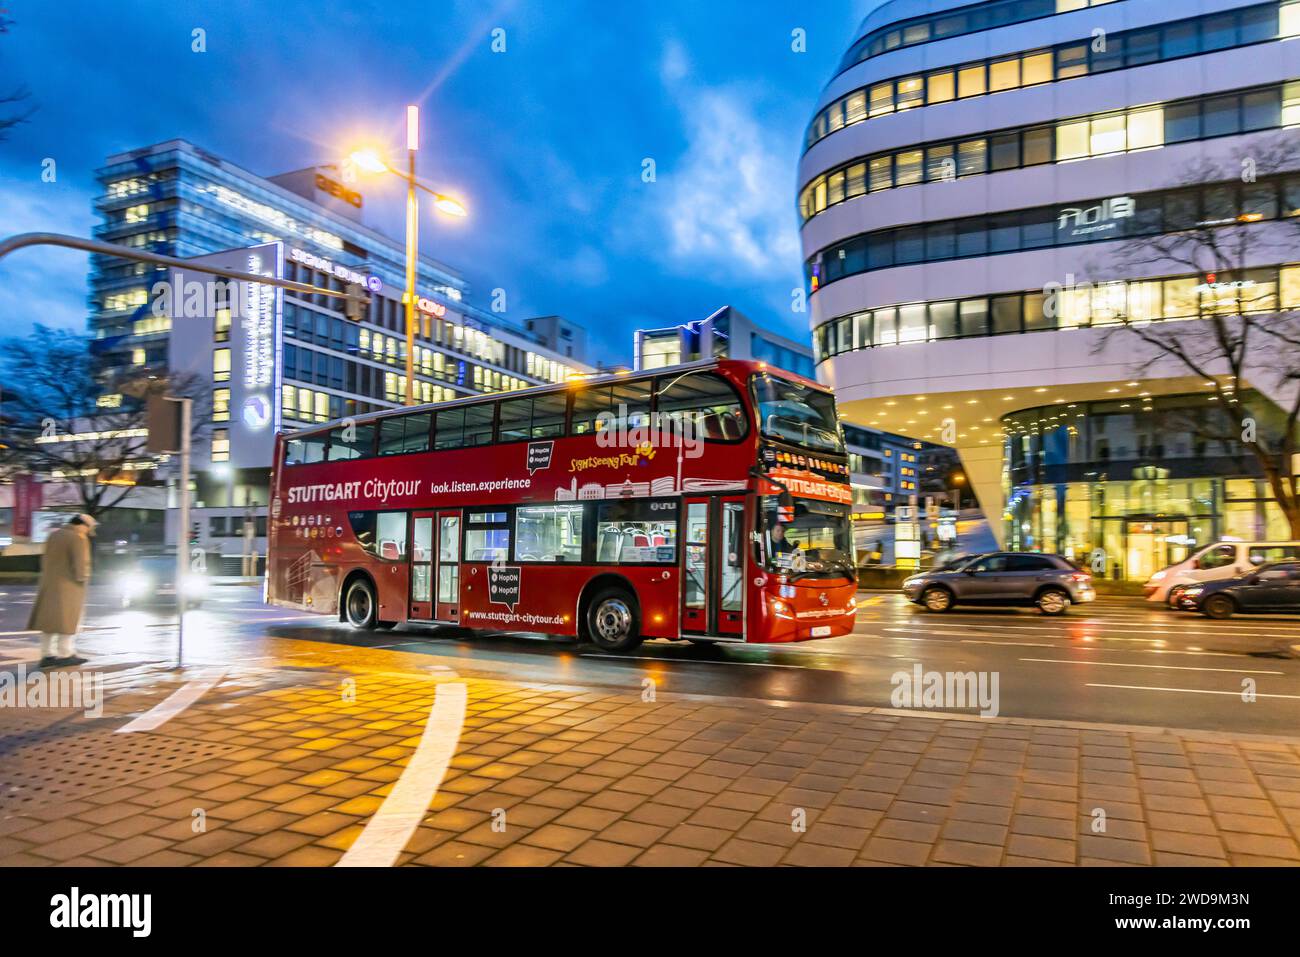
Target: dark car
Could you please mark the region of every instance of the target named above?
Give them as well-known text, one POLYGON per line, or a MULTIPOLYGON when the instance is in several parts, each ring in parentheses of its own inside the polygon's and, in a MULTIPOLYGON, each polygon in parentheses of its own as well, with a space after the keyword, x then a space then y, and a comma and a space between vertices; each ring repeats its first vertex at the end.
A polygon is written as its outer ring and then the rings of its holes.
MULTIPOLYGON (((121 570, 117 577, 117 587, 122 607, 161 607, 174 608, 176 604, 176 581, 177 561, 175 555, 150 555, 139 558, 132 564, 121 570)), ((206 574, 190 571, 182 579, 182 586, 187 599, 187 607, 196 608, 201 606, 208 590, 208 580, 206 574)))
POLYGON ((1178 605, 1185 610, 1196 610, 1211 618, 1226 619, 1237 613, 1280 613, 1300 614, 1300 561, 1282 561, 1262 565, 1250 574, 1236 578, 1204 582, 1189 586, 1181 594, 1178 605))
POLYGON ((1088 602, 1095 599, 1091 576, 1061 556, 1035 553, 997 552, 974 556, 946 566, 909 577, 902 585, 905 597, 933 612, 944 612, 958 604, 997 606, 1034 606, 1047 615, 1062 615, 1072 603, 1088 602))

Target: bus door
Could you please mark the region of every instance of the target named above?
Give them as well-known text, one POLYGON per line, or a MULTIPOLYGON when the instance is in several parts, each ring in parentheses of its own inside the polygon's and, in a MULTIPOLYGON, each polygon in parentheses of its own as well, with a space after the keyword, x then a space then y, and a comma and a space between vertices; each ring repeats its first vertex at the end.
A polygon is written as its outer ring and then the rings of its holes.
POLYGON ((413 620, 430 620, 434 618, 433 586, 435 553, 434 548, 434 535, 436 512, 415 512, 412 523, 410 601, 409 618, 413 620))
POLYGON ((436 513, 436 558, 434 574, 436 620, 457 623, 461 622, 459 597, 460 587, 461 534, 461 510, 443 510, 436 513))
POLYGON ((744 639, 744 576, 746 553, 745 496, 715 496, 710 497, 688 497, 683 500, 683 557, 681 633, 744 639))

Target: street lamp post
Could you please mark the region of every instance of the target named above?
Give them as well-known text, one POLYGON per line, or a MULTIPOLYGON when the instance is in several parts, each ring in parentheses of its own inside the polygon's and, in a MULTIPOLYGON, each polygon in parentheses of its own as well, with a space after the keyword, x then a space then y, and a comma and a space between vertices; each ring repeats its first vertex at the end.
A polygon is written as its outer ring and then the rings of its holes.
POLYGON ((359 168, 369 172, 389 172, 404 179, 407 186, 406 213, 406 288, 404 293, 406 345, 405 380, 405 405, 415 405, 414 385, 418 256, 418 204, 417 189, 427 191, 434 199, 434 207, 443 213, 459 217, 467 215, 464 206, 454 198, 435 191, 420 181, 416 175, 416 158, 419 136, 419 108, 415 105, 407 105, 407 141, 408 163, 405 172, 395 169, 373 150, 363 150, 352 153, 351 160, 359 168))
POLYGON ((418 249, 418 202, 416 190, 415 164, 418 147, 418 107, 410 104, 407 108, 407 139, 408 161, 406 216, 406 280, 405 303, 406 358, 405 371, 405 405, 415 405, 414 386, 415 313, 418 249))

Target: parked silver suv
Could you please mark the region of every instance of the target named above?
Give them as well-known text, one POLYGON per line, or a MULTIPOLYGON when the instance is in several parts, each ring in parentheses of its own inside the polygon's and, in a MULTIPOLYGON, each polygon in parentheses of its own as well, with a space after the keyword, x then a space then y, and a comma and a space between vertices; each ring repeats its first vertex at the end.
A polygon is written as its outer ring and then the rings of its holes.
POLYGON ((1044 615, 1060 615, 1067 611, 1071 603, 1089 602, 1096 598, 1090 575, 1060 556, 1034 553, 996 552, 977 555, 952 562, 940 568, 912 576, 904 581, 902 589, 905 597, 933 612, 945 612, 957 604, 1011 606, 1036 606, 1044 615))

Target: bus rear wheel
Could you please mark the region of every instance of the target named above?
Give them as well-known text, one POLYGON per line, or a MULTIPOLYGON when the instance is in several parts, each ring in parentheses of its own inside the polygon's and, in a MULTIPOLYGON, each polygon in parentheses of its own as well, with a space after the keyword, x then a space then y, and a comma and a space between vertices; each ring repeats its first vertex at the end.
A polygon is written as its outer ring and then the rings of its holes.
POLYGON ((377 617, 377 603, 373 586, 364 578, 357 578, 348 585, 344 597, 344 618, 352 628, 360 630, 371 630, 380 626, 377 617))
POLYGON ((639 617, 634 597, 624 589, 613 587, 603 589, 597 593, 589 604, 586 623, 588 635, 595 645, 605 651, 618 652, 628 651, 640 645, 643 640, 639 630, 639 617))

